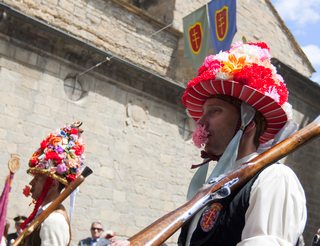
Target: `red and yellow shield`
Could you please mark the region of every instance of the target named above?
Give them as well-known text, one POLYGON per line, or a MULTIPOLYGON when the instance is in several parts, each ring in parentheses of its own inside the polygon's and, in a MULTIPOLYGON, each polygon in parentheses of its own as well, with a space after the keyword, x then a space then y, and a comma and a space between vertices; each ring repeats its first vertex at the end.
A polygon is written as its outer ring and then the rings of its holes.
POLYGON ((203 32, 202 23, 200 22, 195 22, 195 24, 189 27, 188 32, 189 42, 191 49, 194 54, 198 54, 200 52, 202 44, 203 38, 203 32))
POLYGON ((214 203, 206 209, 202 215, 201 222, 200 220, 200 225, 203 231, 206 232, 210 231, 213 228, 214 224, 215 224, 220 212, 223 208, 223 206, 219 203, 214 203))
POLYGON ((223 7, 215 12, 215 24, 216 36, 219 41, 223 41, 225 38, 228 32, 228 6, 223 6, 223 7))

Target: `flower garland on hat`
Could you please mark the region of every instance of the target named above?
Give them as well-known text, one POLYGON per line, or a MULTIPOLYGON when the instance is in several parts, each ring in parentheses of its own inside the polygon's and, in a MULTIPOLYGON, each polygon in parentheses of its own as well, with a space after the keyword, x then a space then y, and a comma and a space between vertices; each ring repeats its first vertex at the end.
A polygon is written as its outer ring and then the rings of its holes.
POLYGON ((84 160, 84 145, 81 136, 82 131, 79 127, 83 123, 77 122, 70 125, 68 125, 51 133, 40 143, 40 147, 34 153, 30 159, 28 173, 34 174, 37 173, 43 173, 57 180, 62 184, 66 185, 76 179, 76 178, 80 173, 84 160))
MULTIPOLYGON (((196 121, 200 119, 203 113, 202 106, 207 99, 216 95, 224 95, 237 98, 253 107, 256 110, 260 112, 266 121, 266 128, 260 138, 260 144, 268 141, 274 137, 286 123, 288 119, 288 114, 285 110, 288 99, 288 91, 283 79, 271 62, 270 50, 267 44, 263 42, 257 42, 243 43, 239 42, 232 45, 230 50, 207 56, 198 71, 198 75, 194 78, 190 80, 182 97, 182 102, 187 109, 190 116, 196 121)), ((206 139, 202 139, 202 146, 206 139)), ((196 133, 195 139, 199 140, 196 133)))
POLYGON ((281 75, 277 74, 276 69, 270 62, 271 55, 269 54, 270 49, 266 43, 262 42, 255 43, 251 42, 246 44, 238 43, 233 44, 229 51, 221 52, 215 55, 210 55, 206 57, 203 64, 198 71, 198 76, 190 81, 184 94, 182 100, 185 106, 186 104, 186 97, 190 89, 195 85, 202 81, 207 80, 221 79, 226 80, 233 80, 253 88, 263 94, 267 95, 275 100, 279 105, 283 105, 288 99, 288 92, 284 83, 284 81, 281 75))

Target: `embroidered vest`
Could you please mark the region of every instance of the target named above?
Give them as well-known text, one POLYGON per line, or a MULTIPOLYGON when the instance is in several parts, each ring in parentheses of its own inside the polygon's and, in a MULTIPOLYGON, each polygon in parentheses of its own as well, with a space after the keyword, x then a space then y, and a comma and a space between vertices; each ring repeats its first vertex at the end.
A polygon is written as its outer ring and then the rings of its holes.
MULTIPOLYGON (((213 246, 211 245, 220 246, 231 246, 236 244, 241 241, 241 236, 245 223, 245 214, 249 204, 249 202, 251 187, 261 171, 253 178, 236 194, 232 194, 226 199, 218 203, 214 203, 208 206, 201 216, 196 229, 193 234, 191 239, 190 246, 213 246)), ((186 241, 190 222, 182 227, 178 242, 178 246, 184 246, 186 241)))

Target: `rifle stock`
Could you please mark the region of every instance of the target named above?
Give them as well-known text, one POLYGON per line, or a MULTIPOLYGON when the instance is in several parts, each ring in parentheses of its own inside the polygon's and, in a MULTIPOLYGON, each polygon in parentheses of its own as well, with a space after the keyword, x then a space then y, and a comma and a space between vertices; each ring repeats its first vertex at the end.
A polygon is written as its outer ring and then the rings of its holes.
POLYGON ((35 230, 52 212, 70 195, 85 179, 88 176, 92 173, 92 171, 89 167, 85 167, 85 168, 79 176, 65 188, 57 198, 35 219, 27 226, 19 236, 12 245, 13 246, 17 246, 23 243, 23 240, 35 230))
POLYGON ((225 195, 226 189, 222 189, 227 185, 229 188, 229 192, 235 192, 241 188, 263 168, 279 160, 314 138, 320 135, 320 115, 314 121, 289 137, 258 156, 249 162, 244 164, 233 172, 229 173, 222 179, 210 185, 206 185, 197 192, 193 198, 175 210, 170 212, 154 222, 150 225, 130 238, 130 245, 137 246, 147 245, 150 246, 160 245, 163 243, 181 227, 186 222, 201 209, 204 207, 214 199, 221 198, 225 195))

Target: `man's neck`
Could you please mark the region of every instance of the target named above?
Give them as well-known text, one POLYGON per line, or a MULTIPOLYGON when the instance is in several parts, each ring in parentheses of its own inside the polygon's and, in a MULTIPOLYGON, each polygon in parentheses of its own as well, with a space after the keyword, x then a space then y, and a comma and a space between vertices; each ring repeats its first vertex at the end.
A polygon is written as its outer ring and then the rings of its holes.
POLYGON ((239 145, 238 156, 237 155, 237 160, 241 159, 251 154, 256 152, 257 149, 256 148, 254 144, 250 142, 245 143, 245 141, 241 141, 239 145))
POLYGON ((42 204, 42 208, 43 207, 55 200, 59 195, 60 193, 55 192, 53 193, 54 192, 49 192, 45 198, 42 204))

